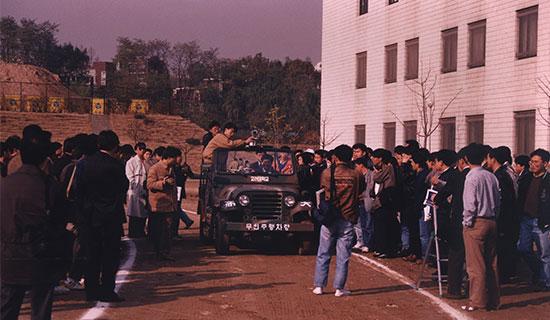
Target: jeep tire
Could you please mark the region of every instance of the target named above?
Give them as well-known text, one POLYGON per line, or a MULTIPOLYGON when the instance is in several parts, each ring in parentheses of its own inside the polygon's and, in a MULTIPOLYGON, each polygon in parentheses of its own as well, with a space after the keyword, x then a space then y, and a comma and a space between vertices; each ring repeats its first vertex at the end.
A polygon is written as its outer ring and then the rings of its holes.
POLYGON ((215 249, 217 254, 222 255, 228 255, 230 250, 230 234, 226 230, 225 219, 219 215, 216 215, 215 224, 216 224, 215 229, 215 249))
POLYGON ((314 246, 312 241, 310 240, 302 240, 298 242, 297 251, 298 255, 302 255, 300 256, 307 255, 312 255, 314 252, 314 246))

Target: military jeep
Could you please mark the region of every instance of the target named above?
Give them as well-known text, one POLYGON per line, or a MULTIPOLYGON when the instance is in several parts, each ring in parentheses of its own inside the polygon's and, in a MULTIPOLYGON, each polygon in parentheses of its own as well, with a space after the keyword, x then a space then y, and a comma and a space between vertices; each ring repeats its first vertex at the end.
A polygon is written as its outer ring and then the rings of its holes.
POLYGON ((230 244, 246 241, 254 243, 255 239, 261 238, 270 241, 283 237, 290 240, 300 254, 305 254, 311 251, 314 229, 311 214, 312 204, 308 201, 303 201, 299 188, 296 161, 292 152, 274 148, 256 146, 234 149, 216 149, 213 155, 212 164, 203 166, 201 177, 199 197, 200 233, 201 242, 214 243, 217 254, 224 255, 229 254, 230 244))

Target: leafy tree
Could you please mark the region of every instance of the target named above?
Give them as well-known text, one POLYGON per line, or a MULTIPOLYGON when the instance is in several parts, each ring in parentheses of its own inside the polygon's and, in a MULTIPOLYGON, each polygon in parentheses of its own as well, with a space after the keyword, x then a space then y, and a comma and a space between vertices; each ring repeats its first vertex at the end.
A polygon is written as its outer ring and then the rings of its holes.
POLYGON ((19 23, 12 17, 2 17, 0 20, 0 49, 1 59, 6 62, 28 64, 43 67, 54 73, 59 74, 64 83, 73 82, 82 82, 86 81, 88 68, 89 58, 87 51, 74 46, 69 43, 59 45, 56 38, 56 34, 58 31, 58 25, 47 21, 39 23, 31 19, 21 19, 19 23))
POLYGON ((0 51, 1 59, 6 62, 12 63, 16 63, 20 59, 19 55, 20 45, 18 35, 19 31, 19 27, 17 21, 12 17, 2 17, 0 21, 0 51))

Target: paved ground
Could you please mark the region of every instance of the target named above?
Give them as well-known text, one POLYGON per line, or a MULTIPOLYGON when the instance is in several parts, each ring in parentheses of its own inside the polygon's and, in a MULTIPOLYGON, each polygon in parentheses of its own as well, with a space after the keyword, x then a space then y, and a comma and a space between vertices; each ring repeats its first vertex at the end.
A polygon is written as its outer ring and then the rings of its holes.
MULTIPOLYGON (((177 258, 177 262, 157 262, 147 241, 136 241, 137 252, 136 261, 120 292, 128 301, 106 308, 93 308, 94 304, 83 302, 84 293, 75 293, 55 298, 53 319, 80 319, 87 313, 89 319, 213 319, 433 319, 451 319, 442 309, 425 296, 415 291, 402 282, 390 277, 369 263, 355 257, 350 265, 349 287, 353 292, 353 296, 341 298, 333 297, 331 288, 326 295, 319 297, 311 293, 312 276, 315 260, 313 256, 297 256, 286 253, 267 250, 239 250, 232 248, 236 253, 226 257, 217 256, 211 247, 201 245, 198 240, 198 228, 184 231, 184 239, 174 243, 173 255, 177 258)), ((525 283, 503 288, 503 310, 496 312, 478 312, 467 316, 477 319, 546 319, 550 313, 550 293, 533 293, 525 283)), ((406 277, 415 278, 418 271, 418 266, 395 259, 388 261, 378 261, 398 271, 406 277)), ((29 319, 29 304, 23 306, 22 319, 29 319)), ((458 308, 461 303, 445 301, 458 308)), ((131 243, 125 242, 126 253, 131 243)), ((433 285, 427 291, 435 293, 433 285)))

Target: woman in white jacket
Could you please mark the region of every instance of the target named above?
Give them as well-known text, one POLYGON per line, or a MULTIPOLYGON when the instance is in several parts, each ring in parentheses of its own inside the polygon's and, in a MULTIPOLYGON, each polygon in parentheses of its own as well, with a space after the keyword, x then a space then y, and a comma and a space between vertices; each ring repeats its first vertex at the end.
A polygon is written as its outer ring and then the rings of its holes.
POLYGON ((146 168, 144 164, 144 156, 146 149, 146 145, 141 142, 136 144, 135 149, 136 155, 127 161, 126 166, 126 175, 129 181, 129 188, 127 194, 127 202, 126 213, 129 218, 128 227, 128 236, 131 238, 139 238, 145 236, 145 226, 148 213, 146 206, 147 193, 145 183, 147 175, 146 168))

